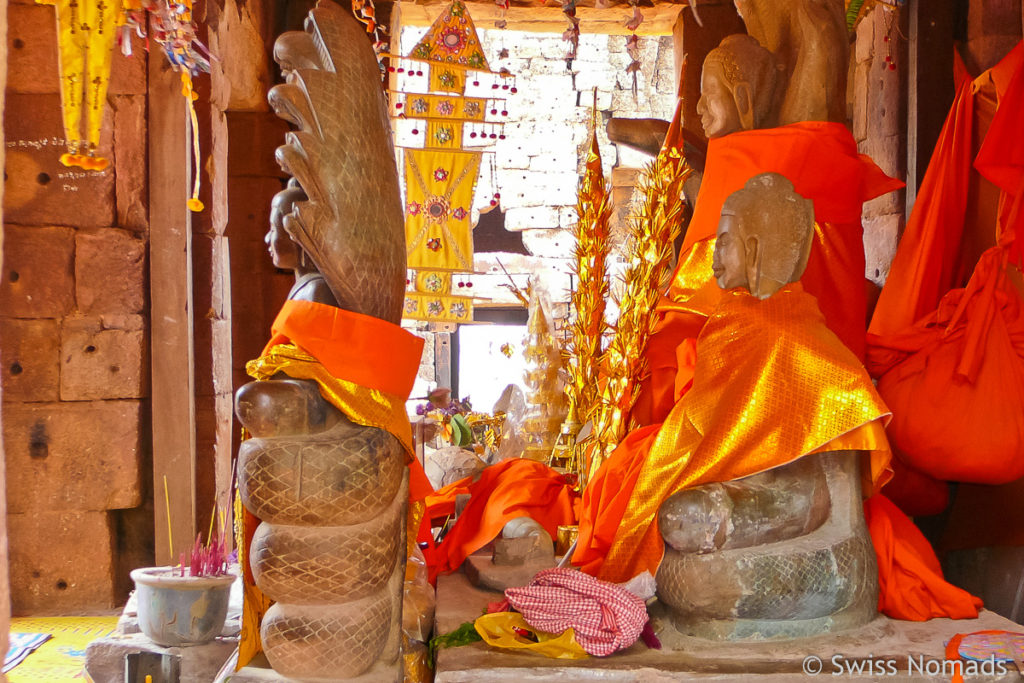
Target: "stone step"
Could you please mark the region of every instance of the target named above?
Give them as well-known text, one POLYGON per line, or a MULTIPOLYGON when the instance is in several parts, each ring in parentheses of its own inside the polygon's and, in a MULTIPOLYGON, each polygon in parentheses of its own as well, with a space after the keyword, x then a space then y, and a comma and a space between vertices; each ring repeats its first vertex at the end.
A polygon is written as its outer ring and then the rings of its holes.
MULTIPOLYGON (((435 683, 565 683, 570 681, 635 682, 686 681, 756 681, 766 683, 809 681, 816 677, 828 680, 923 682, 949 682, 954 664, 943 661, 945 644, 954 634, 988 630, 1024 631, 1024 627, 987 610, 972 620, 933 619, 927 622, 898 621, 881 616, 862 628, 842 633, 797 640, 741 644, 709 641, 680 635, 673 627, 657 602, 651 608, 654 630, 664 647, 656 651, 639 642, 625 650, 604 658, 593 657, 581 660, 561 660, 503 650, 479 643, 438 651, 435 683)), ((501 601, 502 594, 473 587, 462 572, 438 578, 435 633, 447 633, 482 614, 488 603, 501 601)), ((984 670, 964 669, 967 682, 1020 681, 1021 675, 1012 664, 993 664, 984 670)))

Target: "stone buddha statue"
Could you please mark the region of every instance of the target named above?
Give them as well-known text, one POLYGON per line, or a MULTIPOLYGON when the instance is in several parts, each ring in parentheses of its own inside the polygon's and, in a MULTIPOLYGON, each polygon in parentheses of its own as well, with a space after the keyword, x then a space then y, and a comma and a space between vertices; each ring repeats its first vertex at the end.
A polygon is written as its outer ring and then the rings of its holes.
MULTIPOLYGON (((710 140, 741 131, 772 127, 775 118, 774 103, 778 82, 779 68, 771 52, 764 48, 753 38, 747 35, 738 34, 725 37, 718 46, 709 52, 702 67, 701 84, 701 96, 696 105, 705 135, 710 140)), ((698 171, 692 174, 684 186, 685 197, 691 206, 695 204, 703 173, 698 171)))
POLYGON ((778 69, 771 53, 750 36, 738 34, 725 37, 718 46, 709 52, 702 67, 701 94, 697 107, 705 134, 709 140, 739 131, 772 126, 775 116, 773 109, 774 95, 778 80, 778 69))
MULTIPOLYGON (((813 453, 802 452, 806 446, 782 447, 778 453, 749 454, 772 468, 736 480, 702 484, 673 494, 661 505, 657 518, 666 553, 657 573, 658 595, 669 608, 676 626, 685 633, 715 639, 754 639, 804 636, 861 625, 875 616, 878 589, 875 557, 861 511, 860 454, 849 450, 825 450, 812 439, 813 453)), ((772 392, 792 394, 796 400, 847 390, 862 400, 874 400, 874 390, 865 372, 854 372, 859 363, 826 327, 814 304, 798 316, 790 305, 808 296, 797 283, 806 266, 812 241, 814 214, 812 203, 794 192, 790 181, 774 173, 756 176, 724 202, 712 265, 718 285, 742 300, 745 294, 785 310, 771 317, 772 322, 786 321, 776 328, 750 329, 744 333, 778 335, 766 353, 794 354, 786 363, 794 375, 774 378, 772 392), (825 341, 806 344, 813 336, 825 341)), ((784 399, 768 406, 755 400, 738 406, 759 414, 767 427, 774 420, 822 421, 824 406, 791 405, 784 399)), ((745 426, 736 420, 720 457, 727 460, 735 455, 735 432, 745 426)), ((716 408, 728 422, 730 412, 719 404, 716 408)))

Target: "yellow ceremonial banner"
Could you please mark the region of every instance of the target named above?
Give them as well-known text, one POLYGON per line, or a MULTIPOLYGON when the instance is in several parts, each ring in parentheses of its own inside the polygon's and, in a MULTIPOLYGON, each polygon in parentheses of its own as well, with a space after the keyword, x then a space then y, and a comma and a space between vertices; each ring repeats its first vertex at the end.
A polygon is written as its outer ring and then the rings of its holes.
POLYGON ((409 56, 418 59, 460 66, 476 70, 489 70, 475 27, 466 6, 462 0, 454 0, 445 12, 441 14, 418 44, 413 49, 409 56))
POLYGON ((444 66, 432 66, 430 69, 430 90, 435 91, 441 91, 461 94, 465 91, 466 81, 466 70, 460 67, 446 65, 444 66))
POLYGON ((65 137, 70 148, 76 152, 81 136, 81 123, 84 95, 84 88, 89 32, 82 29, 83 23, 82 8, 77 0, 57 0, 55 4, 57 17, 59 67, 61 79, 61 94, 65 137))
POLYGON ((462 149, 462 132, 463 124, 460 122, 442 121, 427 121, 425 147, 429 148, 452 149, 462 149))
POLYGON ((421 320, 435 322, 469 323, 473 321, 473 299, 469 297, 457 297, 435 294, 424 294, 416 292, 406 292, 403 315, 404 319, 421 320))
POLYGON ((451 290, 452 276, 450 272, 417 271, 415 281, 415 288, 417 292, 429 294, 449 294, 451 290))
POLYGON ((121 0, 55 0, 58 31, 58 46, 61 82, 61 91, 65 136, 70 149, 75 152, 94 150, 98 147, 116 37, 116 27, 121 11, 121 0), (86 119, 86 139, 89 144, 89 150, 81 148, 83 113, 86 119))
POLYGON ((110 76, 113 52, 116 39, 116 26, 122 3, 118 0, 112 0, 109 4, 103 0, 93 0, 84 4, 83 12, 86 24, 89 28, 88 49, 86 60, 87 74, 85 101, 87 116, 87 136, 91 150, 98 147, 110 76))
POLYGON ((405 221, 408 267, 416 270, 473 271, 473 248, 470 217, 474 189, 482 153, 476 152, 425 149, 405 149, 406 213, 405 221))
POLYGON ((466 98, 447 95, 411 94, 407 96, 405 116, 409 118, 428 119, 440 119, 460 121, 483 121, 485 117, 486 100, 482 98, 466 98))

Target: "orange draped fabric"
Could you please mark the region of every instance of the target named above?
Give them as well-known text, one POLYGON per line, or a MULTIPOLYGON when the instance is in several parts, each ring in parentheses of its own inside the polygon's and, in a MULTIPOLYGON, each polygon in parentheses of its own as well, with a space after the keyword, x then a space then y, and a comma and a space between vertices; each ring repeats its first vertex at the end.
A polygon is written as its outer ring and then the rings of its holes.
POLYGON ((797 192, 813 201, 817 224, 810 258, 801 283, 819 302, 828 325, 858 357, 863 357, 866 313, 864 238, 860 221, 862 202, 902 187, 903 183, 886 175, 866 156, 857 153, 855 140, 842 123, 805 122, 769 129, 745 131, 710 140, 704 177, 671 286, 658 307, 662 317, 648 344, 647 359, 650 372, 633 415, 640 424, 660 423, 679 397, 675 392, 677 373, 693 370, 678 364, 677 348, 684 338, 695 338, 720 297, 710 266, 721 208, 726 198, 758 173, 778 172, 792 181, 797 192))
POLYGON ((396 325, 374 317, 311 301, 287 300, 273 323, 271 340, 264 349, 264 355, 275 345, 291 341, 313 356, 335 377, 400 397, 404 401, 408 398, 417 374, 424 341, 396 325))
POLYGON ((563 475, 541 463, 525 459, 509 459, 484 469, 476 479, 466 478, 441 488, 426 498, 426 518, 437 519, 454 513, 456 495, 463 493, 471 494, 470 501, 440 545, 427 552, 431 581, 439 574, 456 570, 468 556, 499 536, 506 522, 527 515, 542 525, 552 538, 556 538, 558 525, 575 524, 578 496, 563 475))
POLYGON ((876 495, 864 502, 865 516, 876 553, 880 576, 879 611, 892 618, 915 621, 925 621, 932 618, 943 617, 958 619, 977 617, 983 602, 969 593, 945 581, 939 561, 928 542, 910 519, 883 495, 876 495))
MULTIPOLYGON (((879 391, 895 412, 889 434, 898 455, 917 471, 935 479, 990 484, 1006 483, 1024 475, 1024 464, 1019 457, 1024 439, 1024 308, 1020 280, 1024 185, 1024 43, 1020 43, 997 65, 972 81, 958 59, 958 93, 941 135, 869 329, 868 367, 879 380, 879 391), (993 90, 998 103, 973 166, 1000 189, 998 211, 974 216, 971 163, 978 124, 985 127, 978 108, 987 107, 993 90), (997 244, 978 256, 969 246, 987 241, 997 244), (971 234, 983 230, 983 238, 971 234)), ((934 486, 918 477, 916 484, 904 483, 896 500, 906 511, 919 506, 934 486)))
POLYGON ((698 337, 693 385, 674 408, 663 425, 634 431, 615 451, 584 492, 578 547, 572 561, 600 578, 619 583, 645 571, 654 574, 664 552, 655 517, 662 502, 674 492, 702 484, 736 479, 777 467, 816 451, 852 449, 872 452, 868 469, 869 487, 885 482, 889 453, 883 425, 888 413, 857 357, 828 328, 814 298, 794 282, 762 302, 743 289, 727 290, 698 337))
POLYGON ((899 333, 936 309, 940 300, 950 289, 963 286, 975 264, 961 262, 961 246, 966 216, 977 91, 991 80, 1001 101, 977 161, 995 183, 1012 192, 1019 192, 1024 153, 1024 137, 1020 120, 1024 98, 1020 65, 1024 57, 1024 44, 1019 44, 999 64, 981 77, 972 81, 958 55, 956 59, 957 94, 940 135, 869 327, 869 344, 874 344, 873 338, 882 338, 899 333))

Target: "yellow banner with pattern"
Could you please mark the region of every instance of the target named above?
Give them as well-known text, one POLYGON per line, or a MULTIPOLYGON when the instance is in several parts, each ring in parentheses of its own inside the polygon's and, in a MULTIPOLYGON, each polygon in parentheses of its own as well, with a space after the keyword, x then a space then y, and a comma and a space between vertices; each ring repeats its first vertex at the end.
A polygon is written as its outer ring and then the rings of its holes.
POLYGON ((408 267, 417 270, 466 271, 473 271, 473 247, 470 218, 474 189, 482 153, 465 151, 426 149, 405 149, 405 178, 407 191, 405 213, 405 221, 408 267))
POLYGON ((468 323, 473 321, 473 299, 469 297, 456 297, 438 294, 426 294, 415 292, 406 292, 403 318, 408 319, 436 322, 468 323))
POLYGON ((409 118, 428 119, 441 119, 461 121, 483 121, 485 117, 486 100, 482 98, 468 98, 449 95, 413 94, 407 94, 405 105, 405 116, 409 118))

